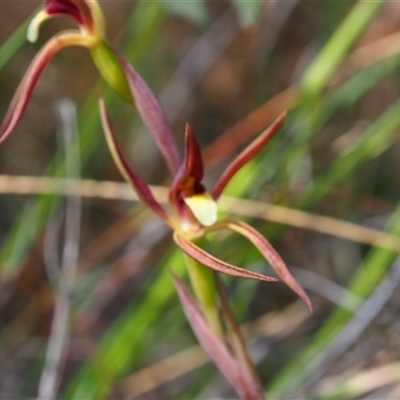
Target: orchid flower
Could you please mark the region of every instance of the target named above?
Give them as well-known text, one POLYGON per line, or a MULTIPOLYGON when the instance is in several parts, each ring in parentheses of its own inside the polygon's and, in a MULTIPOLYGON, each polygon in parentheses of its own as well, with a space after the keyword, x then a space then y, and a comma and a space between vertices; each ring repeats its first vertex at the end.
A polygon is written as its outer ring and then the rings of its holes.
POLYGON ((82 46, 87 48, 90 52, 93 60, 104 79, 126 100, 133 104, 133 100, 127 86, 124 74, 122 72, 113 50, 107 43, 105 37, 105 25, 103 13, 96 0, 47 0, 45 7, 32 20, 28 28, 27 38, 31 43, 37 40, 40 26, 45 20, 62 15, 72 17, 77 24, 79 29, 71 29, 60 32, 47 41, 34 58, 14 95, 7 113, 0 128, 0 143, 4 142, 14 130, 20 120, 35 86, 41 74, 54 55, 66 47, 75 46, 82 46))
POLYGON ((149 88, 132 66, 125 61, 122 57, 118 56, 138 110, 165 159, 173 178, 172 184, 169 190, 169 212, 154 198, 148 186, 130 166, 118 142, 107 113, 104 101, 100 98, 100 111, 107 142, 113 158, 121 174, 133 187, 142 201, 173 230, 173 241, 184 253, 205 267, 220 273, 236 277, 266 281, 276 281, 276 279, 229 264, 215 257, 196 244, 196 240, 213 231, 228 230, 238 233, 248 239, 261 253, 278 275, 307 305, 312 311, 312 305, 307 295, 292 275, 282 259, 269 242, 253 227, 241 221, 230 219, 217 221, 217 202, 224 189, 233 177, 244 165, 255 157, 270 141, 283 125, 287 113, 281 115, 233 160, 217 181, 212 190, 208 192, 203 183, 203 162, 201 152, 191 127, 187 123, 185 134, 185 150, 183 159, 181 159, 166 117, 160 105, 149 88))
POLYGON ((154 198, 149 187, 131 167, 120 146, 106 110, 104 99, 99 100, 102 123, 109 149, 116 165, 122 175, 132 186, 142 201, 162 220, 172 229, 174 243, 187 255, 186 264, 192 287, 198 302, 191 295, 179 278, 173 275, 174 284, 188 320, 200 344, 218 368, 242 399, 264 399, 263 387, 247 351, 243 336, 232 312, 220 281, 212 272, 217 272, 231 276, 270 282, 277 279, 229 264, 208 253, 199 243, 200 239, 211 232, 222 230, 230 230, 240 234, 246 238, 257 248, 283 281, 303 300, 312 312, 312 305, 307 295, 292 275, 282 259, 268 241, 253 227, 241 221, 230 219, 218 221, 217 214, 217 202, 226 186, 237 172, 247 163, 259 154, 281 128, 286 118, 286 113, 282 114, 233 160, 217 181, 212 190, 208 191, 203 183, 204 172, 202 155, 192 128, 186 123, 184 154, 181 159, 164 111, 152 92, 134 68, 119 55, 117 56, 124 72, 138 111, 163 156, 172 176, 168 199, 169 206, 168 210, 154 198), (228 329, 228 333, 223 329, 221 321, 228 329))

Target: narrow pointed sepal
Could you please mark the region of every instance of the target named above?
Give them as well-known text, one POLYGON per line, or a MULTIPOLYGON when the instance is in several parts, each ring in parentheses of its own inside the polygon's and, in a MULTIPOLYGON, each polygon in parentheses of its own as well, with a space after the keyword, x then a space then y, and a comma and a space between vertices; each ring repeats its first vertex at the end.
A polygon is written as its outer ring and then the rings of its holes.
POLYGON ((241 399, 247 399, 260 400, 264 398, 264 394, 259 390, 259 386, 247 373, 241 366, 237 359, 230 353, 225 345, 219 339, 209 327, 198 305, 188 290, 183 283, 177 276, 173 275, 173 280, 186 316, 199 342, 204 350, 209 356, 237 393, 241 399))
POLYGON ((236 232, 247 238, 261 253, 270 264, 271 266, 282 280, 284 282, 306 303, 311 312, 313 312, 313 306, 308 296, 301 286, 293 276, 283 260, 280 256, 264 236, 253 227, 241 221, 233 220, 227 220, 218 222, 207 230, 215 230, 228 229, 236 232))
POLYGON ((177 232, 174 232, 173 238, 177 246, 190 257, 206 267, 223 274, 235 277, 271 282, 276 282, 277 279, 231 265, 211 255, 177 232))
POLYGON ((133 187, 142 201, 146 204, 168 225, 172 227, 172 224, 164 208, 156 201, 147 185, 134 171, 130 166, 121 149, 118 143, 107 113, 103 99, 99 99, 99 106, 103 128, 109 149, 114 161, 122 175, 133 187))
POLYGON ((189 195, 195 194, 200 189, 202 193, 205 190, 201 184, 203 177, 203 162, 200 148, 189 124, 186 124, 185 139, 185 149, 184 158, 175 177, 170 189, 170 200, 174 202, 181 192, 185 192, 189 195))
POLYGON ((155 96, 151 90, 142 78, 132 66, 114 49, 114 52, 119 61, 124 72, 136 106, 141 117, 148 129, 164 158, 169 169, 174 176, 178 172, 181 161, 179 153, 168 121, 164 111, 155 96))
POLYGON ((8 110, 0 127, 0 145, 9 137, 16 127, 21 118, 36 84, 43 71, 54 55, 64 47, 76 45, 86 46, 88 43, 88 38, 82 36, 79 32, 71 31, 66 31, 55 36, 45 44, 33 60, 18 87, 15 93, 8 110))
POLYGON ((180 171, 181 173, 180 180, 182 180, 190 177, 199 183, 203 178, 203 162, 200 148, 192 129, 187 122, 185 133, 185 152, 184 161, 180 171))
POLYGON ((284 112, 266 129, 242 151, 229 165, 216 183, 212 191, 213 198, 217 200, 227 185, 236 173, 246 164, 259 154, 265 147, 275 136, 282 126, 286 118, 286 112, 284 112))
POLYGON ((200 224, 204 226, 209 226, 215 223, 217 219, 217 205, 213 198, 206 190, 202 183, 203 175, 203 162, 200 148, 189 124, 186 124, 185 141, 185 149, 184 158, 179 170, 174 179, 169 192, 169 197, 170 203, 174 205, 176 209, 181 216, 185 214, 181 209, 183 201, 200 224))

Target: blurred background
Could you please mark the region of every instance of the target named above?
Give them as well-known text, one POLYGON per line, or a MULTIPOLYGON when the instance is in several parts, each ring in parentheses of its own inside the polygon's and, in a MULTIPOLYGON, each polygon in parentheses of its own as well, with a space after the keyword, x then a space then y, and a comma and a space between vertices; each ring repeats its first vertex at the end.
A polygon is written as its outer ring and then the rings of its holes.
MULTIPOLYGON (((231 159, 286 109, 289 113, 284 127, 266 150, 239 173, 223 193, 236 201, 220 200, 221 219, 228 214, 250 222, 270 240, 311 297, 316 311, 312 315, 285 285, 223 278, 238 319, 243 323, 251 353, 270 398, 332 398, 391 399, 400 397, 399 295, 400 271, 399 145, 400 109, 400 40, 399 3, 388 1, 196 1, 99 1, 106 15, 108 38, 138 70, 163 104, 181 150, 185 123, 189 121, 204 151, 207 187, 211 187, 231 159)), ((22 119, 12 137, 0 149, 0 399, 32 398, 51 381, 61 399, 105 398, 122 399, 233 398, 235 394, 197 345, 172 285, 171 269, 185 278, 182 254, 173 246, 170 231, 137 202, 112 163, 102 132, 97 105, 97 87, 102 87, 120 141, 136 171, 151 185, 164 185, 168 177, 164 163, 136 113, 113 94, 101 80, 85 48, 67 48, 55 56, 39 80, 22 119), (79 184, 58 183, 67 176, 80 180, 79 184), (59 354, 59 369, 55 369, 49 354, 59 354), (49 177, 40 181, 28 178, 49 177)), ((42 27, 37 44, 28 44, 25 38, 27 24, 42 2, 0 2, 0 113, 4 116, 15 89, 38 50, 54 34, 75 24, 65 17, 51 20, 42 27)), ((274 275, 262 257, 245 239, 234 234, 219 233, 211 237, 212 253, 226 261, 248 269, 274 275)))

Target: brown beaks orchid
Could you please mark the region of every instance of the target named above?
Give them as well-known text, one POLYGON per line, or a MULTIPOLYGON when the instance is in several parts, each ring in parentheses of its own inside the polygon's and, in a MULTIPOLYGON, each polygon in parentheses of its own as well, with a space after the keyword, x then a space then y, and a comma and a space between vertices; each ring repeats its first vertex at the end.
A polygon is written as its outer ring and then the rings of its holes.
POLYGON ((32 20, 28 28, 27 37, 30 42, 36 42, 40 26, 45 20, 62 15, 72 17, 78 25, 79 29, 71 29, 60 32, 47 41, 34 58, 17 89, 15 93, 0 129, 0 143, 4 142, 14 130, 22 116, 34 88, 45 67, 58 52, 67 47, 74 46, 82 46, 88 48, 100 73, 105 79, 122 97, 131 102, 132 100, 124 75, 113 51, 105 41, 104 17, 101 9, 97 1, 71 0, 47 0, 45 7, 32 20))
POLYGON ((203 162, 199 146, 190 125, 186 125, 185 140, 185 152, 183 160, 180 159, 176 144, 164 113, 152 92, 131 65, 120 57, 120 62, 124 71, 138 110, 162 154, 173 176, 173 182, 169 191, 169 213, 154 198, 149 188, 130 166, 119 145, 107 114, 104 102, 100 98, 100 107, 102 122, 108 145, 114 160, 124 178, 132 185, 141 199, 173 230, 173 238, 177 246, 190 257, 207 268, 230 276, 267 281, 276 281, 276 279, 229 264, 213 256, 196 244, 196 240, 210 232, 227 229, 238 233, 247 238, 257 248, 283 281, 304 300, 308 307, 313 308, 307 295, 292 275, 279 255, 265 238, 255 229, 242 221, 228 220, 217 221, 217 201, 226 186, 237 171, 256 156, 270 141, 283 125, 287 113, 281 115, 229 165, 215 185, 212 191, 208 192, 203 183, 203 162))

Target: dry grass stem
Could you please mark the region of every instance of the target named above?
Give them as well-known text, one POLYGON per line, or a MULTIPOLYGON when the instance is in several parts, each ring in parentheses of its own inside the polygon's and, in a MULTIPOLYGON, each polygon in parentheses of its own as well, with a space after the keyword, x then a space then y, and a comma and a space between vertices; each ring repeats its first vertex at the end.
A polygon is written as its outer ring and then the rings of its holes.
MULTIPOLYGON (((74 289, 79 253, 81 224, 81 196, 67 197, 65 208, 64 244, 59 258, 55 253, 57 247, 52 239, 50 246, 45 246, 44 251, 48 253, 46 269, 50 272, 49 277, 56 289, 54 309, 43 370, 40 378, 37 397, 38 400, 48 400, 57 398, 58 389, 61 382, 69 340, 69 330, 71 311, 71 294, 74 289)), ((75 105, 70 100, 64 100, 59 103, 58 109, 60 117, 60 136, 62 136, 66 152, 66 175, 76 179, 80 177, 80 160, 71 156, 71 150, 74 140, 77 136, 77 118, 75 105)), ((54 233, 51 229, 49 234, 53 237, 54 233)), ((67 188, 72 182, 67 180, 67 188)))
POLYGON ((400 381, 400 362, 396 362, 390 364, 358 371, 350 375, 347 373, 343 375, 327 378, 321 381, 318 387, 318 396, 323 397, 340 396, 353 397, 362 395, 390 384, 395 383, 400 381))
MULTIPOLYGON (((273 222, 310 230, 339 237, 353 241, 400 252, 400 238, 375 229, 365 227, 355 224, 286 207, 253 201, 226 197, 222 196, 218 203, 220 211, 227 212, 241 216, 258 218, 273 222)), ((24 195, 39 194, 51 194, 77 196, 92 198, 115 199, 133 201, 139 200, 128 184, 108 181, 76 180, 57 178, 0 175, 0 193, 8 193, 24 195)), ((169 189, 158 186, 150 186, 154 196, 161 202, 166 202, 169 189)))
POLYGON ((361 226, 356 224, 310 213, 282 206, 248 200, 229 198, 225 196, 221 198, 219 209, 231 213, 243 216, 258 218, 303 229, 307 229, 339 237, 357 242, 371 245, 399 252, 400 250, 400 239, 394 236, 378 230, 361 226))
POLYGON ((345 60, 343 65, 344 67, 344 71, 354 73, 358 71, 369 67, 378 62, 395 55, 400 52, 400 32, 394 33, 372 42, 364 45, 354 50, 345 60))

